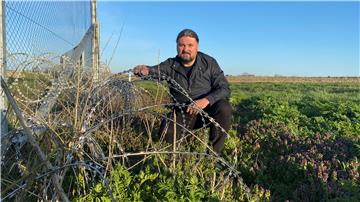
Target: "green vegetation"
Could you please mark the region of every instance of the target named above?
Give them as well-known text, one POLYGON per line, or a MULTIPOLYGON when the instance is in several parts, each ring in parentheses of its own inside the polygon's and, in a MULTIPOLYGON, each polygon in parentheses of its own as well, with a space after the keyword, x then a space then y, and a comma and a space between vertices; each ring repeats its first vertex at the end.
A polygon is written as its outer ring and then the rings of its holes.
POLYGON ((298 84, 284 83, 280 84, 266 83, 248 83, 246 84, 238 84, 232 85, 232 94, 231 101, 235 108, 234 123, 240 125, 240 127, 244 126, 251 121, 260 119, 269 121, 274 124, 286 124, 294 135, 305 136, 314 135, 317 133, 322 133, 330 132, 336 135, 352 137, 360 134, 360 89, 359 85, 353 84, 298 84))
POLYGON ((241 162, 239 168, 242 172, 246 182, 250 184, 257 184, 271 191, 271 199, 277 201, 289 200, 294 201, 358 201, 360 197, 359 191, 360 179, 359 175, 360 171, 360 89, 358 84, 305 84, 283 83, 278 84, 270 83, 247 83, 231 85, 232 95, 231 100, 235 110, 233 127, 240 140, 228 140, 239 142, 236 146, 231 149, 227 148, 228 152, 237 147, 242 153, 241 162))
MULTIPOLYGON (((358 83, 259 83, 231 83, 231 102, 233 106, 233 124, 229 133, 231 137, 226 140, 222 157, 240 173, 239 178, 229 174, 230 170, 219 165, 217 159, 198 154, 206 151, 206 146, 192 136, 177 145, 178 154, 165 153, 173 151, 172 145, 164 142, 156 135, 161 118, 155 114, 162 112, 160 107, 154 107, 147 111, 134 112, 131 116, 122 116, 118 119, 110 119, 115 114, 123 111, 126 106, 140 108, 168 102, 167 92, 163 86, 154 85, 154 82, 137 80, 134 85, 147 90, 130 91, 122 82, 117 83, 117 88, 105 87, 94 96, 90 83, 75 84, 80 87, 62 92, 54 107, 53 119, 55 123, 47 123, 52 132, 44 133, 38 141, 42 149, 46 151, 51 162, 55 165, 62 165, 67 158, 66 152, 74 149, 73 145, 78 145, 79 150, 73 153, 74 164, 81 162, 89 162, 86 166, 74 166, 63 172, 62 186, 71 200, 76 201, 171 201, 354 201, 360 201, 360 88, 358 83), (79 139, 83 136, 82 127, 87 124, 96 128, 89 136, 91 141, 80 144, 79 139), (125 95, 132 92, 138 93, 131 96, 136 98, 130 106, 125 95), (121 89, 110 95, 106 93, 114 89, 121 89), (102 120, 113 120, 104 124, 102 120), (110 157, 105 160, 98 156, 110 157), (94 169, 102 174, 95 174, 94 169)), ((3 169, 2 196, 6 196, 18 186, 15 182, 19 182, 23 178, 31 185, 15 196, 16 200, 37 201, 41 196, 44 178, 35 179, 45 171, 29 144, 5 160, 4 165, 12 168, 8 171, 3 169)), ((37 83, 25 76, 18 79, 17 90, 36 100, 40 96, 35 92, 28 92, 29 87, 34 88, 36 84, 45 89, 49 81, 45 78, 36 76, 37 83)), ((203 128, 194 132, 203 141, 207 141, 208 135, 203 128)), ((19 102, 25 111, 33 111, 32 106, 19 102)), ((14 87, 13 94, 20 96, 14 87)), ((54 193, 49 189, 46 193, 54 193)), ((8 83, 15 82, 9 79, 8 83)))
MULTIPOLYGON (((203 161, 195 167, 196 161, 183 157, 179 158, 186 162, 188 166, 178 166, 174 176, 168 169, 150 169, 151 166, 155 166, 157 161, 148 161, 145 171, 135 172, 127 171, 119 164, 112 173, 110 179, 118 200, 169 201, 271 201, 356 201, 360 200, 359 188, 360 184, 360 161, 360 90, 357 84, 335 84, 267 83, 231 84, 232 93, 231 102, 234 106, 232 137, 227 140, 223 155, 230 163, 237 159, 237 168, 245 182, 251 189, 251 198, 244 197, 241 185, 237 185, 223 182, 224 189, 214 191, 211 187, 211 174, 219 173, 213 165, 207 161, 203 161)), ((86 200, 105 197, 109 199, 101 182, 93 185, 91 194, 79 199, 86 200)), ((200 148, 193 142, 187 144, 184 148, 200 148)))

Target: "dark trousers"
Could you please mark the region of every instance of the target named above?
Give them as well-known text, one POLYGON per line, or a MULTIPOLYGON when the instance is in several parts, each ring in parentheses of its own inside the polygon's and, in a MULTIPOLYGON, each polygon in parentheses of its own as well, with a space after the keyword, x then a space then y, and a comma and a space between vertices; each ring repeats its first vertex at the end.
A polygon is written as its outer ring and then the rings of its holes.
MULTIPOLYGON (((228 100, 223 99, 215 103, 211 106, 207 106, 204 110, 211 117, 223 128, 224 128, 226 132, 230 129, 232 108, 228 100)), ((182 113, 180 109, 176 109, 176 122, 179 124, 185 126, 189 130, 197 129, 202 127, 210 121, 205 117, 205 124, 200 115, 191 115, 186 112, 186 107, 182 113)), ((226 138, 226 134, 222 132, 220 128, 215 126, 215 124, 211 123, 207 126, 210 126, 209 143, 217 154, 221 154, 220 153, 224 145, 224 142, 226 138)), ((160 127, 160 135, 164 135, 164 138, 167 142, 172 143, 174 139, 174 123, 170 121, 163 120, 160 127)), ((176 127, 176 141, 183 137, 183 135, 188 133, 180 126, 178 124, 176 127)), ((174 115, 171 115, 172 120, 174 115)))

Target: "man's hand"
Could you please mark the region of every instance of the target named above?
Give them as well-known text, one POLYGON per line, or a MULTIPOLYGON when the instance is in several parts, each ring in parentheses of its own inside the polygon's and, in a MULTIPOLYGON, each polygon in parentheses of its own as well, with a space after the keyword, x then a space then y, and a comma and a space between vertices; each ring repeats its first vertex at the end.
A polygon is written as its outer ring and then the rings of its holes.
POLYGON ((137 65, 133 70, 134 74, 138 76, 147 76, 149 73, 149 68, 145 65, 137 65))
POLYGON ((199 113, 201 109, 203 109, 209 105, 209 100, 207 98, 203 98, 201 99, 195 100, 194 103, 190 104, 187 108, 186 112, 190 114, 194 114, 195 115, 199 113))

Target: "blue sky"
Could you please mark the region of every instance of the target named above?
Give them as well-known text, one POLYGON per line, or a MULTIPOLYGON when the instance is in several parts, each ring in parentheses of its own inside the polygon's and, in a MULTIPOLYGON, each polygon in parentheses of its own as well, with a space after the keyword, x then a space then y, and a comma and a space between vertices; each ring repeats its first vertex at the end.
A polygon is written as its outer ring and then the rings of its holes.
POLYGON ((98 19, 101 25, 101 33, 102 61, 109 63, 113 72, 120 72, 131 68, 138 64, 154 65, 168 58, 176 56, 176 45, 175 40, 178 32, 185 28, 190 28, 198 33, 200 40, 200 50, 214 57, 226 74, 237 75, 247 73, 258 75, 313 76, 360 76, 359 61, 359 2, 225 2, 134 2, 112 1, 98 1, 98 19), (114 53, 115 45, 119 38, 119 45, 114 53))

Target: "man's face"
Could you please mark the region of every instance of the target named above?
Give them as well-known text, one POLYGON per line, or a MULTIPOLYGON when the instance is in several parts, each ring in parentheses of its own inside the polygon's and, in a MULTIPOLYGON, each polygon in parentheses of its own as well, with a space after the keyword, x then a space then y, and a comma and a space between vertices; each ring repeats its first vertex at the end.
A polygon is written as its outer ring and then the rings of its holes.
POLYGON ((179 39, 177 42, 177 51, 178 55, 182 60, 185 63, 190 63, 195 60, 198 50, 198 43, 195 38, 193 38, 188 36, 184 36, 180 38, 179 39))

